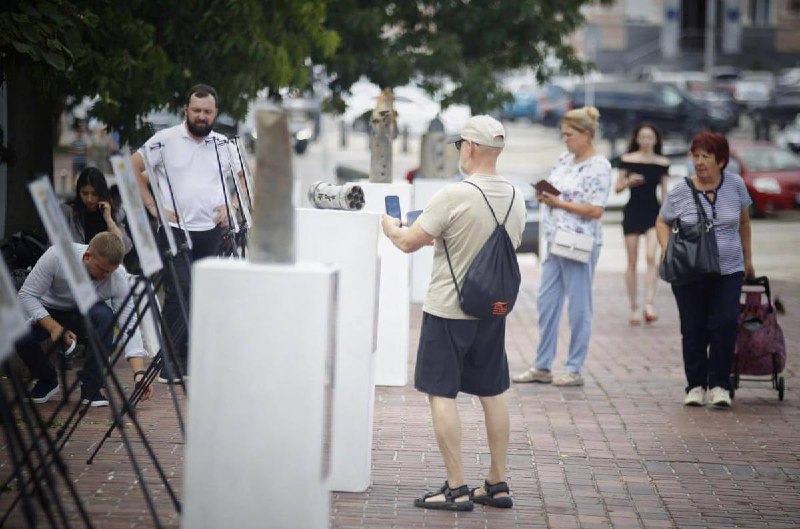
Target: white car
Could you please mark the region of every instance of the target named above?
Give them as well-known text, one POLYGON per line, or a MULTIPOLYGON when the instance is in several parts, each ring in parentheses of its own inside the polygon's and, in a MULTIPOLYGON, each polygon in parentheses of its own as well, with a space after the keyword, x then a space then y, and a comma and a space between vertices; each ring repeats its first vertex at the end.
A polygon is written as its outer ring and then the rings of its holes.
POLYGON ((800 154, 800 113, 791 124, 788 125, 776 135, 775 143, 778 145, 788 149, 797 154, 800 154))
MULTIPOLYGON (((439 102, 434 99, 418 86, 412 84, 393 88, 395 97, 394 106, 397 116, 398 131, 402 132, 406 127, 411 135, 419 135, 427 131, 431 121, 438 115, 444 126, 446 133, 457 133, 471 115, 469 107, 462 105, 451 105, 442 110, 439 102)), ((345 97, 347 108, 342 117, 344 124, 354 130, 366 131, 370 114, 376 105, 380 90, 378 86, 366 81, 359 81, 351 87, 349 96, 345 97)))

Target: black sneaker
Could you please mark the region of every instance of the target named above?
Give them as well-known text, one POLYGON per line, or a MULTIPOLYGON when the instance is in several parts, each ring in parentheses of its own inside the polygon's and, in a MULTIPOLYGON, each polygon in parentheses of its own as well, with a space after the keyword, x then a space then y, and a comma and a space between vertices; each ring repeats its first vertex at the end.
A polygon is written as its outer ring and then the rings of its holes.
POLYGON ((109 401, 98 388, 90 398, 89 395, 91 393, 83 389, 82 389, 81 394, 81 400, 82 404, 90 404, 91 407, 105 407, 109 405, 109 401))
POLYGON ((57 382, 50 382, 42 380, 38 380, 30 392, 31 394, 30 402, 41 404, 46 403, 51 398, 59 392, 60 387, 57 382))

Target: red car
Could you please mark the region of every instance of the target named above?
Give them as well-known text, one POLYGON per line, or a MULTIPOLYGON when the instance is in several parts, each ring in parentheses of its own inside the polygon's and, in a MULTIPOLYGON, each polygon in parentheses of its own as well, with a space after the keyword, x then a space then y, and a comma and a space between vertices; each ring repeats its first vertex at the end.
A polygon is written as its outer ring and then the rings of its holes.
POLYGON ((800 157, 788 150, 764 141, 733 141, 731 145, 731 162, 727 170, 740 173, 753 201, 751 212, 754 217, 762 216, 768 212, 791 209, 800 205, 800 157))

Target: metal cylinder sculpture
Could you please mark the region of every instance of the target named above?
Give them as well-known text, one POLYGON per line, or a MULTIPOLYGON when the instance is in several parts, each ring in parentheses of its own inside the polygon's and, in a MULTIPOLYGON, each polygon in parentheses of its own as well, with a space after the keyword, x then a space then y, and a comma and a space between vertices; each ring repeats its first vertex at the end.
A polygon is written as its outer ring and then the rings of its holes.
POLYGON ((308 200, 316 209, 361 210, 365 202, 363 190, 360 185, 349 183, 341 185, 337 185, 321 181, 318 181, 311 185, 308 191, 308 200))

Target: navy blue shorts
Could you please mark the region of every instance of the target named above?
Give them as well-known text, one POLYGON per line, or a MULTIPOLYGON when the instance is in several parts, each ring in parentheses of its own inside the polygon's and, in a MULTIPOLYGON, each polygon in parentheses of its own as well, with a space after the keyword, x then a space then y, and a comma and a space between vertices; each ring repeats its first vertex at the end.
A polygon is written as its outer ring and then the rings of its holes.
POLYGON ((415 372, 415 389, 431 395, 449 398, 455 398, 459 392, 488 397, 502 394, 510 387, 508 364, 505 349, 505 318, 486 320, 463 320, 442 318, 424 312, 422 322, 415 372))

